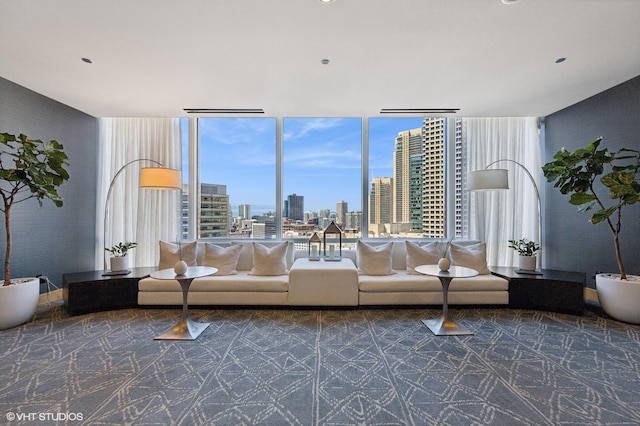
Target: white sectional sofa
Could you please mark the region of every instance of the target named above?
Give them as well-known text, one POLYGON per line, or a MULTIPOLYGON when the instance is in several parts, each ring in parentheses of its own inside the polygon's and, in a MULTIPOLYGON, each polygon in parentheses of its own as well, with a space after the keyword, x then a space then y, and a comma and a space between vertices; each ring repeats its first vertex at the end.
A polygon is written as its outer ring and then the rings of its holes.
MULTIPOLYGON (((309 261, 305 250, 295 250, 293 243, 258 241, 258 260, 254 260, 254 241, 224 243, 202 242, 192 243, 195 251, 191 264, 217 266, 224 275, 214 275, 194 279, 190 287, 188 299, 190 305, 319 306, 397 305, 442 305, 442 288, 438 278, 419 274, 412 270, 412 263, 435 263, 426 252, 407 257, 407 243, 403 240, 393 240, 391 246, 383 246, 390 241, 369 241, 359 250, 344 250, 341 262, 309 261), (236 252, 237 263, 225 252, 236 252), (213 245, 220 256, 210 256, 213 245), (272 271, 271 264, 279 265, 272 271), (368 249, 372 256, 364 254, 368 249)), ((492 275, 486 268, 482 274, 469 278, 456 278, 451 282, 448 300, 450 304, 473 305, 508 305, 508 280, 492 275)), ((182 291, 177 281, 146 278, 139 281, 138 305, 182 305, 182 291)), ((465 253, 466 248, 484 248, 483 244, 476 241, 454 242, 464 252, 457 258, 476 270, 486 266, 485 251, 465 253)), ((170 266, 173 259, 163 259, 162 252, 159 270, 170 266)))

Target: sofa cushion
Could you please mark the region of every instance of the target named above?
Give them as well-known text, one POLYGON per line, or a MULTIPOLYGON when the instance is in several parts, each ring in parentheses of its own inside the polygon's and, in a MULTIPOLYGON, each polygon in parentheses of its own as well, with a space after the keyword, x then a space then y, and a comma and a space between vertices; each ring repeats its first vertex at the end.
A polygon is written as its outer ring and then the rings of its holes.
POLYGON ((209 243, 205 243, 204 246, 205 251, 202 265, 207 266, 215 267, 219 270, 213 275, 233 275, 237 274, 237 265, 243 247, 240 245, 232 245, 228 247, 222 247, 209 243))
POLYGON ((484 242, 473 244, 463 245, 451 242, 450 251, 449 250, 452 265, 470 268, 476 270, 481 275, 485 275, 491 273, 487 265, 486 258, 486 246, 484 242))
POLYGON ((180 258, 186 262, 188 266, 197 266, 196 254, 197 248, 197 241, 177 243, 173 243, 161 240, 159 243, 160 249, 159 269, 166 269, 173 268, 180 258))
POLYGON ((393 242, 383 244, 373 247, 359 240, 357 244, 358 271, 360 274, 371 275, 389 275, 394 273, 392 266, 392 256, 393 242))
POLYGON ((250 273, 251 275, 264 276, 286 275, 289 271, 287 264, 287 257, 289 249, 289 243, 285 241, 275 246, 270 248, 258 243, 253 242, 253 266, 250 273))
POLYGON ((412 275, 422 275, 415 271, 415 267, 427 264, 437 264, 443 254, 442 246, 436 241, 430 242, 420 245, 419 243, 407 240, 406 243, 406 273, 412 275))

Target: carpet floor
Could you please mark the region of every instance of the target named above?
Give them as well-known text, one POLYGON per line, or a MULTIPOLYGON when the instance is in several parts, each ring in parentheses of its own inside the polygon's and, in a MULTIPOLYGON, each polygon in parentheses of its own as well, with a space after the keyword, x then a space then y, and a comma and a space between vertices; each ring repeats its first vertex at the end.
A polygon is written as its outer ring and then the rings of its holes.
POLYGON ((583 316, 510 309, 451 309, 454 318, 476 334, 471 336, 437 337, 419 320, 438 316, 438 309, 281 310, 277 309, 193 309, 191 318, 212 323, 195 342, 157 341, 152 339, 169 328, 179 319, 180 309, 132 309, 69 317, 59 305, 40 312, 32 323, 0 332, 0 416, 10 424, 167 425, 632 425, 640 425, 640 327, 614 321, 591 309, 583 316))

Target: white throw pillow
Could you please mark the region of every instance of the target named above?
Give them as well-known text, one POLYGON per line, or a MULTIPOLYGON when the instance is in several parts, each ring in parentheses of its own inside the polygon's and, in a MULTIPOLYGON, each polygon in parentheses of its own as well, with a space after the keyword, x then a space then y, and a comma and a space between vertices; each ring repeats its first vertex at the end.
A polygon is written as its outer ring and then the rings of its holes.
POLYGON ((392 268, 392 254, 393 242, 382 244, 378 246, 371 246, 361 241, 358 241, 357 246, 357 253, 358 273, 365 275, 389 275, 395 273, 392 268))
POLYGON ((253 267, 249 273, 250 275, 263 276, 285 275, 289 273, 287 266, 286 256, 289 243, 286 241, 271 248, 269 248, 263 245, 253 242, 253 267))
POLYGON ((237 266, 243 246, 241 245, 232 245, 228 247, 222 247, 209 243, 204 243, 205 249, 203 264, 205 266, 217 267, 218 271, 213 275, 233 275, 238 274, 237 270, 237 266))
POLYGON ((406 270, 407 274, 416 275, 421 275, 415 271, 415 267, 423 265, 430 265, 437 264, 443 254, 442 245, 437 242, 430 242, 420 245, 418 243, 406 240, 406 270))
POLYGON ((455 243, 451 243, 450 250, 450 256, 452 265, 470 268, 476 270, 479 274, 483 275, 491 273, 487 266, 486 257, 486 246, 484 242, 468 245, 463 245, 455 243))
POLYGON ((188 266, 197 266, 196 256, 197 246, 197 241, 182 243, 173 243, 160 240, 159 244, 160 246, 160 252, 159 269, 166 269, 173 268, 180 259, 180 250, 182 253, 182 259, 186 262, 188 266))

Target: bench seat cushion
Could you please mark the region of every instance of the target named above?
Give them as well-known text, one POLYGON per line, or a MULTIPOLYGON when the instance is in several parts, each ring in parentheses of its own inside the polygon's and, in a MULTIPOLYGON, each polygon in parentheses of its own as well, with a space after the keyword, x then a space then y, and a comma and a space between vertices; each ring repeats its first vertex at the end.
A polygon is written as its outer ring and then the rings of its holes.
MULTIPOLYGON (((197 278, 192 281, 189 291, 189 293, 202 292, 288 292, 288 275, 276 276, 259 276, 249 275, 247 271, 239 271, 237 275, 219 276, 212 276, 197 278)), ((139 281, 139 292, 171 292, 173 291, 181 293, 181 288, 178 282, 174 280, 159 280, 151 278, 146 278, 139 281)))
MULTIPOLYGON (((359 276, 359 288, 360 292, 388 292, 392 293, 405 292, 442 292, 442 287, 438 278, 424 275, 415 275, 407 274, 406 271, 396 271, 396 274, 384 276, 362 275, 359 276)), ((449 292, 464 291, 472 292, 479 291, 508 291, 508 281, 502 278, 492 275, 478 275, 478 276, 467 278, 456 278, 452 280, 449 288, 449 292)))

